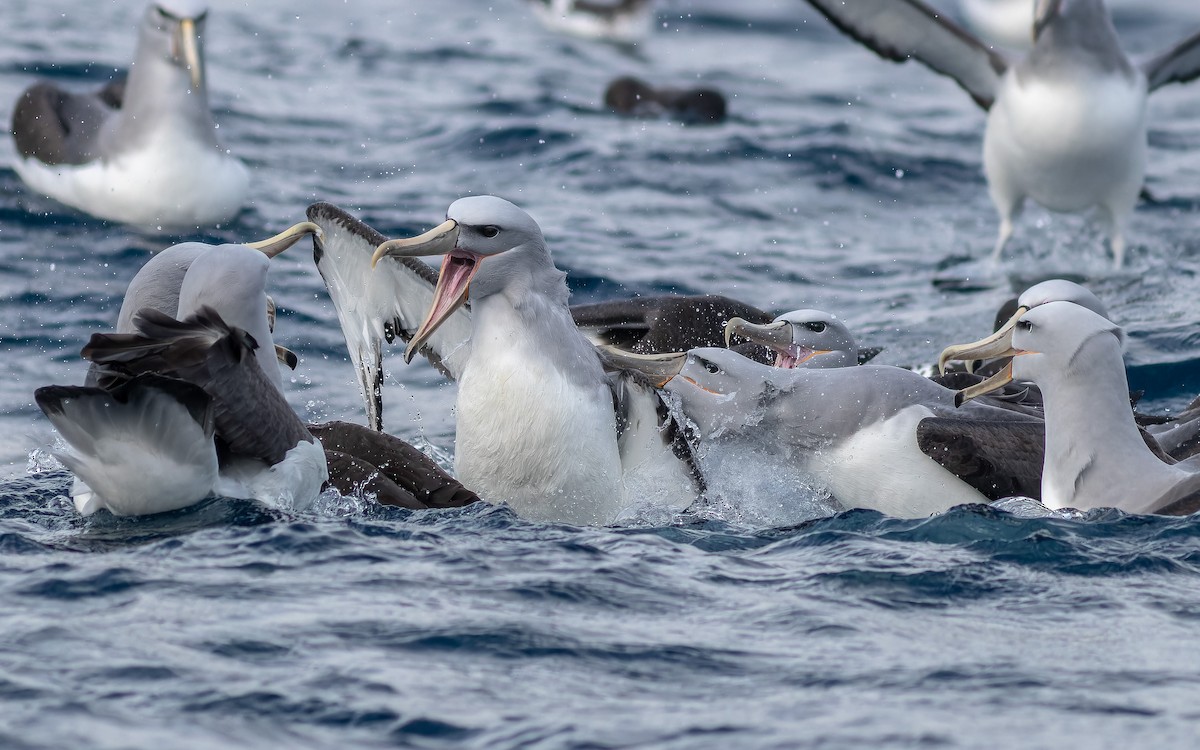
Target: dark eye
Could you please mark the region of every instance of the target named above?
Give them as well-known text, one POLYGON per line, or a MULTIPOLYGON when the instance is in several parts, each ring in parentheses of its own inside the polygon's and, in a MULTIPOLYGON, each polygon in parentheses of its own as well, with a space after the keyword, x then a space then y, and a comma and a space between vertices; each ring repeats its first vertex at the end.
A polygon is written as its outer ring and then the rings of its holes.
POLYGON ((156 6, 155 8, 160 18, 169 21, 177 21, 178 19, 170 13, 164 9, 160 7, 156 6))
POLYGON ((703 361, 703 365, 706 371, 711 374, 717 374, 721 372, 720 367, 716 364, 710 361, 703 361))
POLYGON ((500 228, 493 225, 488 225, 479 228, 479 233, 486 238, 493 238, 499 234, 500 228))
POLYGON ((825 331, 827 326, 825 322, 815 321, 813 322, 808 322, 804 324, 807 329, 816 333, 821 333, 825 331))
POLYGON ((1022 320, 1017 322, 1016 327, 1020 330, 1028 332, 1032 330, 1033 325, 1030 321, 1022 320))

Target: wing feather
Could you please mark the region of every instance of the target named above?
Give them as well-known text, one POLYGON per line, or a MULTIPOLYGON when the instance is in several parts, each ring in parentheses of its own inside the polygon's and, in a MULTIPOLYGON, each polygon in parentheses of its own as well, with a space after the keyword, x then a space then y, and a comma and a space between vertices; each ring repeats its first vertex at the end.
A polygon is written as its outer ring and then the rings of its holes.
POLYGON ((886 59, 902 63, 911 59, 916 60, 938 73, 953 78, 984 110, 989 109, 995 98, 1002 76, 1010 65, 1005 58, 919 0, 807 0, 810 4, 834 24, 838 29, 886 59))
MULTIPOLYGON (((314 239, 314 258, 334 305, 363 394, 369 426, 382 431, 382 341, 398 338, 406 342, 412 338, 431 306, 438 275, 437 271, 420 260, 409 258, 384 258, 373 271, 370 263, 375 248, 388 238, 332 204, 318 203, 308 207, 308 218, 323 229, 324 240, 314 239)), ((469 308, 465 306, 457 311, 434 333, 420 350, 438 370, 453 380, 459 377, 469 355, 471 324, 469 308)))
POLYGON ((1165 52, 1144 62, 1141 67, 1147 78, 1149 92, 1171 83, 1185 83, 1200 77, 1200 31, 1165 52))

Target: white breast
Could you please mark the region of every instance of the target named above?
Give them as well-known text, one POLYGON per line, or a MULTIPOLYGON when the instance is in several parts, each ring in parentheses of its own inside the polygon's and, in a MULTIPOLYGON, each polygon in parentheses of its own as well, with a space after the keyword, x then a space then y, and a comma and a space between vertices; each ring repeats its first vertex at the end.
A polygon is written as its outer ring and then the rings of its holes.
POLYGON ((1147 146, 1145 118, 1146 84, 1140 76, 1133 82, 1122 76, 1086 76, 1086 80, 1047 79, 1025 76, 1024 80, 1013 71, 1006 75, 996 101, 989 113, 984 145, 985 170, 990 181, 1027 196, 1055 211, 1079 211, 1095 205, 1111 205, 1114 195, 1138 195, 1144 176, 1147 146))
POLYGON ((916 428, 921 419, 933 414, 926 406, 909 406, 888 419, 863 427, 846 439, 811 456, 809 469, 832 491, 835 498, 847 508, 866 507, 897 517, 925 517, 961 504, 987 502, 983 496, 925 455, 916 443, 916 428))
POLYGON ((626 504, 611 396, 603 383, 585 387, 558 370, 543 356, 536 342, 528 340, 522 326, 506 321, 502 310, 488 309, 486 330, 474 330, 471 357, 460 382, 457 402, 456 467, 457 478, 488 501, 509 503, 517 513, 526 518, 581 524, 607 524, 613 522, 626 504))
POLYGON ((167 128, 148 140, 143 148, 82 165, 46 165, 35 159, 17 159, 14 167, 23 180, 34 189, 63 203, 100 218, 155 229, 165 229, 212 225, 231 220, 244 204, 248 192, 249 175, 241 161, 211 145, 180 137, 175 130, 167 128))

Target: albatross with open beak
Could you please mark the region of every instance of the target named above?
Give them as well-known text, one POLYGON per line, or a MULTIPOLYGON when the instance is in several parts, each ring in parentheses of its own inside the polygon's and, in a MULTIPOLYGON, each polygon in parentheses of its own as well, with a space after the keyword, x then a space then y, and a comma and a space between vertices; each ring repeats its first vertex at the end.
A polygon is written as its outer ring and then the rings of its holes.
POLYGON ((853 366, 860 363, 860 352, 846 326, 834 316, 823 311, 804 309, 782 314, 769 324, 755 324, 737 317, 729 321, 725 330, 725 340, 728 347, 733 336, 737 335, 771 349, 775 355, 774 367, 787 369, 798 368, 827 368, 853 366))
MULTIPOLYGON (((439 352, 469 348, 455 355, 452 373, 459 381, 456 415, 455 469, 459 480, 487 500, 509 503, 517 513, 529 518, 587 524, 610 524, 637 502, 649 501, 681 508, 695 499, 697 487, 659 430, 656 395, 649 388, 608 373, 597 350, 572 322, 564 273, 554 266, 539 226, 524 210, 495 196, 473 196, 453 202, 444 223, 417 238, 381 242, 371 258, 371 266, 385 266, 384 260, 443 255, 441 270, 426 312, 418 325, 408 309, 394 309, 393 328, 408 340, 406 359, 436 343, 438 362, 448 361, 439 352), (449 322, 462 314, 469 299, 469 332, 467 342, 434 338, 449 322)), ((343 227, 328 226, 325 244, 353 242, 343 227)), ((310 211, 319 224, 326 210, 310 211)), ((406 275, 420 276, 420 272, 402 265, 406 275)))
POLYGON ((232 220, 246 201, 249 179, 245 166, 219 143, 208 99, 203 50, 206 5, 192 0, 157 0, 143 12, 136 55, 127 79, 116 80, 95 93, 72 93, 47 82, 36 84, 21 95, 13 114, 11 130, 18 155, 13 166, 24 182, 36 191, 99 218, 154 229, 178 229, 219 224, 232 220))
POLYGON ((951 77, 987 112, 983 160, 990 194, 1000 216, 1000 227, 992 258, 999 258, 1013 232, 1013 223, 1026 199, 1058 212, 1076 212, 1096 207, 1107 226, 1115 266, 1123 264, 1127 227, 1143 185, 1147 152, 1146 105, 1148 93, 1172 82, 1186 82, 1200 76, 1200 32, 1161 54, 1136 64, 1122 50, 1103 0, 1038 0, 1032 29, 1033 49, 1022 59, 1011 58, 983 43, 919 0, 808 0, 840 29, 884 58, 899 62, 916 59, 936 72, 951 77))

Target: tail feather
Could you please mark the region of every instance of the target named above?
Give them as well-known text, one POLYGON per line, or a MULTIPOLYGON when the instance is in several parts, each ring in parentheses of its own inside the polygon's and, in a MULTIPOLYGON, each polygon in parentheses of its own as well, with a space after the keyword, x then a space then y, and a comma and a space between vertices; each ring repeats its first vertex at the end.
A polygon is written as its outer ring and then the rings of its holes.
POLYGON ((211 400, 201 389, 184 381, 144 374, 109 392, 98 388, 66 386, 48 386, 35 391, 36 402, 73 450, 55 455, 87 486, 92 497, 80 492, 76 505, 85 515, 103 506, 118 515, 137 515, 184 508, 210 494, 217 477, 217 460, 213 444, 214 422, 211 400))

